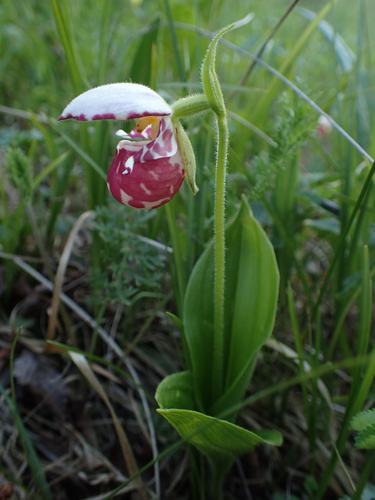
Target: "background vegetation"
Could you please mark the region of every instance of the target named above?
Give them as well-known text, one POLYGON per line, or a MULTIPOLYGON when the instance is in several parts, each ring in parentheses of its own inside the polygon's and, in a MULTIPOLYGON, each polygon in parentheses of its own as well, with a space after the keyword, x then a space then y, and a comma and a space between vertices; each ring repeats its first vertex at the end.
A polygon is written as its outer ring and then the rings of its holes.
POLYGON ((170 102, 200 88, 199 68, 212 32, 252 11, 255 17, 249 26, 230 35, 219 49, 217 65, 230 115, 231 132, 227 210, 229 218, 234 215, 243 195, 250 201, 254 212, 273 240, 282 277, 275 335, 262 352, 240 419, 244 426, 278 428, 285 436, 281 449, 260 448, 237 461, 225 485, 225 498, 374 498, 375 451, 355 449, 350 423, 355 414, 374 405, 375 354, 372 321, 372 279, 374 272, 375 221, 372 158, 375 154, 375 38, 371 22, 375 17, 375 4, 371 0, 343 1, 220 0, 108 1, 102 2, 55 0, 48 2, 3 0, 0 5, 0 312, 0 498, 108 498, 118 486, 124 499, 140 485, 127 480, 139 470, 149 497, 168 499, 190 498, 195 480, 188 466, 188 453, 172 430, 155 412, 154 390, 163 376, 181 369, 179 330, 169 312, 180 316, 184 288, 195 261, 211 238, 213 191, 214 132, 212 121, 198 117, 185 122, 197 156, 199 194, 193 198, 186 186, 167 207, 146 213, 117 205, 109 198, 103 178, 115 149, 118 123, 57 123, 56 118, 72 97, 91 86, 117 81, 148 83, 170 102), (319 117, 326 111, 348 133, 327 126, 319 117))

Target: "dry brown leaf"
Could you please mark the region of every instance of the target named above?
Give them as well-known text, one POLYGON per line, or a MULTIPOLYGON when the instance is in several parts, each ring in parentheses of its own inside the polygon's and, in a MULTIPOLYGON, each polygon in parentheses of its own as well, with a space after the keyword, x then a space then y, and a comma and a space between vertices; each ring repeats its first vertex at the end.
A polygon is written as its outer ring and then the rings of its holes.
POLYGON ((142 499, 146 500, 147 498, 146 490, 140 477, 139 471, 134 454, 126 434, 107 395, 101 384, 94 373, 85 357, 79 353, 70 351, 69 354, 71 359, 91 386, 106 405, 110 413, 120 444, 124 459, 129 475, 136 477, 135 481, 138 485, 139 492, 142 499))

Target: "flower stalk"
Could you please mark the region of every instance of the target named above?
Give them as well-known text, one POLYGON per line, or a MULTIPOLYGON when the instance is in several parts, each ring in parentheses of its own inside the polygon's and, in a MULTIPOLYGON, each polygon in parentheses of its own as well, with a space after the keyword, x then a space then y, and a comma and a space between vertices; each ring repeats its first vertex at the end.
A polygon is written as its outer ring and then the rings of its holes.
POLYGON ((216 114, 217 138, 217 149, 215 175, 214 227, 214 326, 212 379, 211 383, 213 403, 222 393, 224 382, 224 334, 225 286, 225 195, 226 173, 229 139, 226 107, 220 83, 216 71, 216 51, 221 38, 228 32, 242 26, 251 20, 253 16, 249 15, 243 19, 228 26, 219 31, 210 43, 203 61, 201 74, 204 93, 211 110, 216 114))
POLYGON ((215 240, 214 255, 214 329, 215 333, 214 338, 213 367, 213 401, 222 393, 224 378, 223 374, 224 362, 224 322, 225 288, 225 199, 226 177, 227 161, 229 138, 226 113, 217 117, 217 153, 216 162, 215 185, 214 222, 214 236, 215 240))
POLYGON ((173 103, 172 108, 173 113, 173 117, 178 119, 188 117, 206 111, 210 110, 211 108, 206 96, 203 94, 197 94, 193 95, 190 95, 179 99, 173 103))

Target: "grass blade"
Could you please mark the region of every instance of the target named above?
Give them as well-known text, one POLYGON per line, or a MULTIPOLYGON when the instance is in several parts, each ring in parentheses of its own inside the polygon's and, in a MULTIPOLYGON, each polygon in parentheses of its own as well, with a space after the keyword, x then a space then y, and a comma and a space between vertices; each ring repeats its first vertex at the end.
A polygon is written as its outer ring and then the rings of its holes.
POLYGON ((52 500, 52 496, 46 479, 43 467, 36 452, 27 430, 24 426, 21 415, 19 413, 15 401, 10 398, 1 384, 0 385, 0 393, 4 398, 8 406, 14 420, 19 436, 20 440, 25 452, 30 469, 38 491, 41 497, 46 500, 52 500))

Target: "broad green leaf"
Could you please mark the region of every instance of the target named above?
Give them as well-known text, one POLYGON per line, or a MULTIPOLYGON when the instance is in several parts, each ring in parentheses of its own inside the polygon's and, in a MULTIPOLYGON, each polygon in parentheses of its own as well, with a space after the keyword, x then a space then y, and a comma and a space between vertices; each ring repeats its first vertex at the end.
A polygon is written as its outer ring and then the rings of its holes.
POLYGON ((192 377, 190 372, 184 371, 167 376, 159 385, 156 391, 155 398, 161 409, 175 408, 182 409, 194 409, 195 405, 194 402, 192 377))
POLYGON ((226 278, 225 301, 225 393, 221 401, 216 402, 214 408, 211 394, 213 384, 210 360, 212 356, 214 330, 213 284, 214 263, 213 243, 211 243, 196 264, 187 287, 184 306, 184 330, 190 354, 196 401, 200 409, 217 413, 240 400, 247 387, 257 352, 271 334, 274 322, 278 294, 279 276, 274 252, 267 236, 252 214, 247 204, 244 200, 235 219, 226 229, 226 278))
POLYGON ((255 433, 227 421, 212 417, 196 411, 175 409, 159 409, 158 411, 176 430, 182 438, 205 454, 206 456, 215 461, 220 460, 229 466, 234 459, 239 455, 249 452, 258 444, 267 444, 278 446, 282 444, 282 435, 276 431, 262 431, 255 433))

